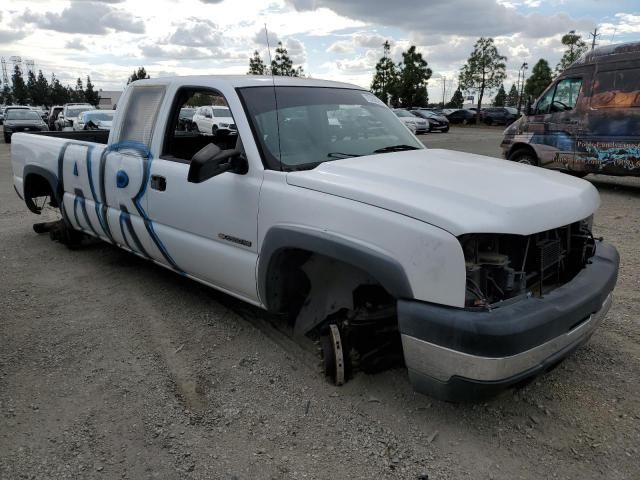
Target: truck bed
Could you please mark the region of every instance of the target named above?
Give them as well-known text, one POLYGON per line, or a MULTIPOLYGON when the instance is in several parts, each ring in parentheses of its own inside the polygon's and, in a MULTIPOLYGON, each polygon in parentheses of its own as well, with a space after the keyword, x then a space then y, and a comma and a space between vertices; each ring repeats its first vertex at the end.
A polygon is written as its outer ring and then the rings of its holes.
POLYGON ((34 132, 29 134, 40 135, 78 141, 97 143, 106 145, 108 143, 109 131, 107 130, 88 130, 84 131, 54 131, 34 132))

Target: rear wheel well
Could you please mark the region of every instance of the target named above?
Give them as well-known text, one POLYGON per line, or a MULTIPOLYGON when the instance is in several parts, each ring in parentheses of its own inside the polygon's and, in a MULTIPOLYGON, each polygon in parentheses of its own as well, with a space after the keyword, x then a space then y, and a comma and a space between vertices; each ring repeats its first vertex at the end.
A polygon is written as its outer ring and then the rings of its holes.
POLYGON ((50 184, 49 180, 42 175, 35 173, 30 173, 25 176, 24 181, 24 199, 29 209, 33 212, 39 214, 41 211, 41 207, 37 206, 33 199, 41 197, 49 197, 51 206, 58 208, 58 203, 53 186, 50 184))

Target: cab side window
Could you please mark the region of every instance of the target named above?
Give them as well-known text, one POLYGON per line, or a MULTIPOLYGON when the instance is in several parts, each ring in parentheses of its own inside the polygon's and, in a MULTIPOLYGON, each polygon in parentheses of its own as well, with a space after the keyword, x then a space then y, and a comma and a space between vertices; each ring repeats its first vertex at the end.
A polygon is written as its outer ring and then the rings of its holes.
POLYGON ((230 110, 223 95, 213 90, 206 90, 191 88, 182 88, 177 92, 167 126, 161 157, 165 159, 185 163, 189 163, 196 153, 210 144, 214 144, 222 150, 235 149, 238 141, 238 132, 230 110), (217 109, 226 112, 226 116, 219 118, 212 113, 217 109))
POLYGON ((542 97, 538 101, 536 107, 535 114, 539 115, 541 114, 545 114, 549 113, 549 109, 555 92, 555 89, 552 88, 542 97))

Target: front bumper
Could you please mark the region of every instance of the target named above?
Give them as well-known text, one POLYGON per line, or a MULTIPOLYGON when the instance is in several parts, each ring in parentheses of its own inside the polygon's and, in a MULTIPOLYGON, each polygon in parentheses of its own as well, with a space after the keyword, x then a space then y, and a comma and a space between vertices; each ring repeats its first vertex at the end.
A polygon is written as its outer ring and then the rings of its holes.
POLYGON ((612 302, 612 292, 617 279, 619 257, 615 247, 601 241, 590 263, 569 282, 541 298, 529 297, 489 311, 474 311, 405 300, 398 301, 398 316, 405 360, 411 382, 415 390, 446 400, 476 400, 487 397, 506 387, 520 383, 553 367, 589 338, 606 314, 612 302))

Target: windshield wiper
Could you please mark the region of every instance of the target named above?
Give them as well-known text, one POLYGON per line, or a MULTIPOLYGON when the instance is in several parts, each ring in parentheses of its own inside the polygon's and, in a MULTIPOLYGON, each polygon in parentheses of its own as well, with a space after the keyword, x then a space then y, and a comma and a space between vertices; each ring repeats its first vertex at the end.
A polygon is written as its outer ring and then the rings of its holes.
POLYGON ((401 144, 398 145, 394 145, 381 148, 377 149, 372 153, 382 153, 393 152, 411 150, 416 150, 420 148, 411 145, 401 144))
POLYGON ((327 155, 328 158, 344 158, 355 157, 362 156, 359 154, 347 153, 339 152, 329 152, 327 155))

